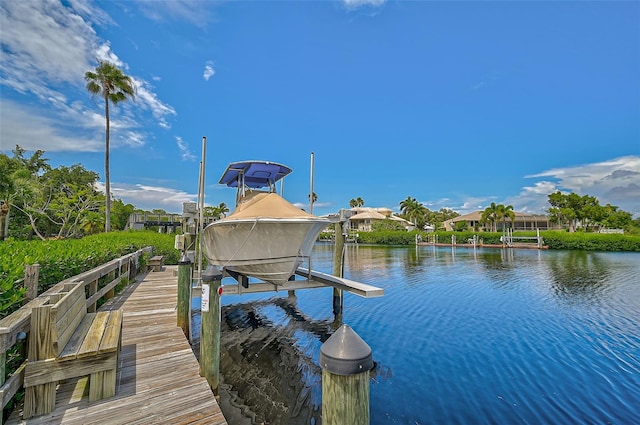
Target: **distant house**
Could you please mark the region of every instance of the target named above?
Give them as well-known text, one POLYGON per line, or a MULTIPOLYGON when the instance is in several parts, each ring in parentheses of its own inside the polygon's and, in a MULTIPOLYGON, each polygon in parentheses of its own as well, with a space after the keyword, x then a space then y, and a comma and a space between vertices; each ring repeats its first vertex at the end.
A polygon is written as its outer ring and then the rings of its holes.
POLYGON ((373 223, 385 220, 390 220, 398 222, 402 224, 406 230, 413 230, 416 226, 412 223, 394 215, 392 210, 387 208, 356 207, 349 209, 354 213, 349 217, 350 230, 357 231, 371 231, 373 223))
MULTIPOLYGON (((514 212, 515 218, 513 226, 511 220, 507 220, 506 224, 507 228, 512 228, 517 231, 542 229, 543 230, 556 229, 560 227, 550 222, 549 216, 543 215, 538 215, 519 212, 514 212)), ((452 232, 457 222, 466 222, 469 230, 488 228, 489 224, 483 224, 480 222, 483 211, 476 211, 471 213, 465 214, 443 222, 444 229, 452 232)), ((497 231, 502 231, 503 225, 503 221, 497 221, 496 225, 497 231)))

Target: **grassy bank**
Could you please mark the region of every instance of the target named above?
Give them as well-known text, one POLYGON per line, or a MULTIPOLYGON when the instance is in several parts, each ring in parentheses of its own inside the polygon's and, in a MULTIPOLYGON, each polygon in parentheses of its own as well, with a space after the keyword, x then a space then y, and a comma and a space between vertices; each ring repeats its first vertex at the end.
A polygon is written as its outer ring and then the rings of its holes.
POLYGON ((25 265, 40 264, 38 293, 42 293, 57 282, 91 269, 123 255, 134 252, 147 246, 152 246, 154 254, 165 255, 165 264, 176 264, 180 253, 174 249, 174 235, 142 231, 132 231, 130 232, 119 232, 103 233, 78 239, 42 241, 38 240, 30 241, 7 240, 0 243, 0 318, 4 317, 19 307, 22 303, 24 295, 23 279, 25 265))

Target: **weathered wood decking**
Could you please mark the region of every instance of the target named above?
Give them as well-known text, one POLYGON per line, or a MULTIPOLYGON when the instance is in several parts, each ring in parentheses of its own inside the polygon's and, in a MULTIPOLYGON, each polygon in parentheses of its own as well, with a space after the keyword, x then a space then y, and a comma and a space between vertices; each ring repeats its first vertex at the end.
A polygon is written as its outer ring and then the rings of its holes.
POLYGON ((70 380, 60 385, 57 395, 56 409, 50 414, 23 421, 15 411, 7 424, 104 424, 227 424, 206 380, 199 376, 199 367, 195 356, 181 329, 176 324, 177 279, 174 275, 175 267, 169 266, 158 272, 151 272, 132 285, 102 308, 121 308, 124 314, 122 345, 120 354, 115 397, 90 403, 87 396, 88 387, 86 378, 70 380))

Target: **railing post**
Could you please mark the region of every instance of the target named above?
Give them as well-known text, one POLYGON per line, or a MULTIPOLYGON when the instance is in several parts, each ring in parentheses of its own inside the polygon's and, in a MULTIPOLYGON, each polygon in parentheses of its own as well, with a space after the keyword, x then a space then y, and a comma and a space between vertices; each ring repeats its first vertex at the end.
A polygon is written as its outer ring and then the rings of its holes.
MULTIPOLYGON (((108 274, 108 279, 109 283, 113 282, 115 280, 119 277, 120 270, 119 266, 118 269, 114 269, 113 271, 108 274)), ((115 287, 113 287, 104 295, 104 299, 105 301, 111 299, 115 296, 115 287)))
POLYGON ((26 292, 25 296, 27 302, 36 298, 38 294, 39 267, 39 264, 34 264, 32 265, 25 265, 25 284, 26 292))
POLYGON ((368 425, 370 421, 370 395, 369 372, 373 367, 372 350, 348 325, 342 325, 320 348, 320 365, 322 369, 322 422, 326 425, 339 425, 343 424, 358 425, 368 425))
MULTIPOLYGON (((0 361, 0 386, 1 388, 4 384, 6 379, 6 354, 5 349, 3 343, 3 347, 0 347, 0 361)), ((4 423, 3 419, 4 413, 3 411, 4 409, 1 403, 0 406, 0 425, 4 423)))
POLYGON ((183 331, 188 338, 190 331, 190 315, 191 279, 191 260, 183 254, 178 263, 178 283, 177 306, 177 324, 183 331))
MULTIPOLYGON (((100 279, 96 279, 89 283, 88 288, 88 297, 90 297, 94 295, 98 290, 98 280, 100 279)), ((97 308, 97 302, 96 302, 88 306, 87 307, 87 312, 92 313, 96 312, 97 308)))
POLYGON ((222 273, 217 269, 211 265, 202 273, 201 337, 200 335, 200 375, 206 378, 215 396, 218 397, 219 385, 220 353, 220 329, 221 319, 220 302, 222 273))

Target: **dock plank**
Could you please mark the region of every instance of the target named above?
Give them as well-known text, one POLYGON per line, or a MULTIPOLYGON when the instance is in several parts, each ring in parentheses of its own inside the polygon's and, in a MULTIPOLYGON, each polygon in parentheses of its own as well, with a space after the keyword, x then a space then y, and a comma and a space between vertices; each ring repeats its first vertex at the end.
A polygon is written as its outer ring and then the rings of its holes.
POLYGON ((16 411, 8 420, 8 424, 54 424, 82 425, 89 424, 112 425, 137 424, 198 424, 223 425, 227 423, 205 378, 199 376, 199 368, 197 360, 181 329, 177 325, 176 311, 177 295, 177 279, 174 275, 175 266, 166 266, 161 271, 147 274, 141 282, 134 283, 121 294, 108 302, 102 309, 119 308, 123 311, 122 347, 120 353, 115 397, 89 403, 86 377, 67 381, 59 387, 55 410, 50 414, 24 421, 16 411))

